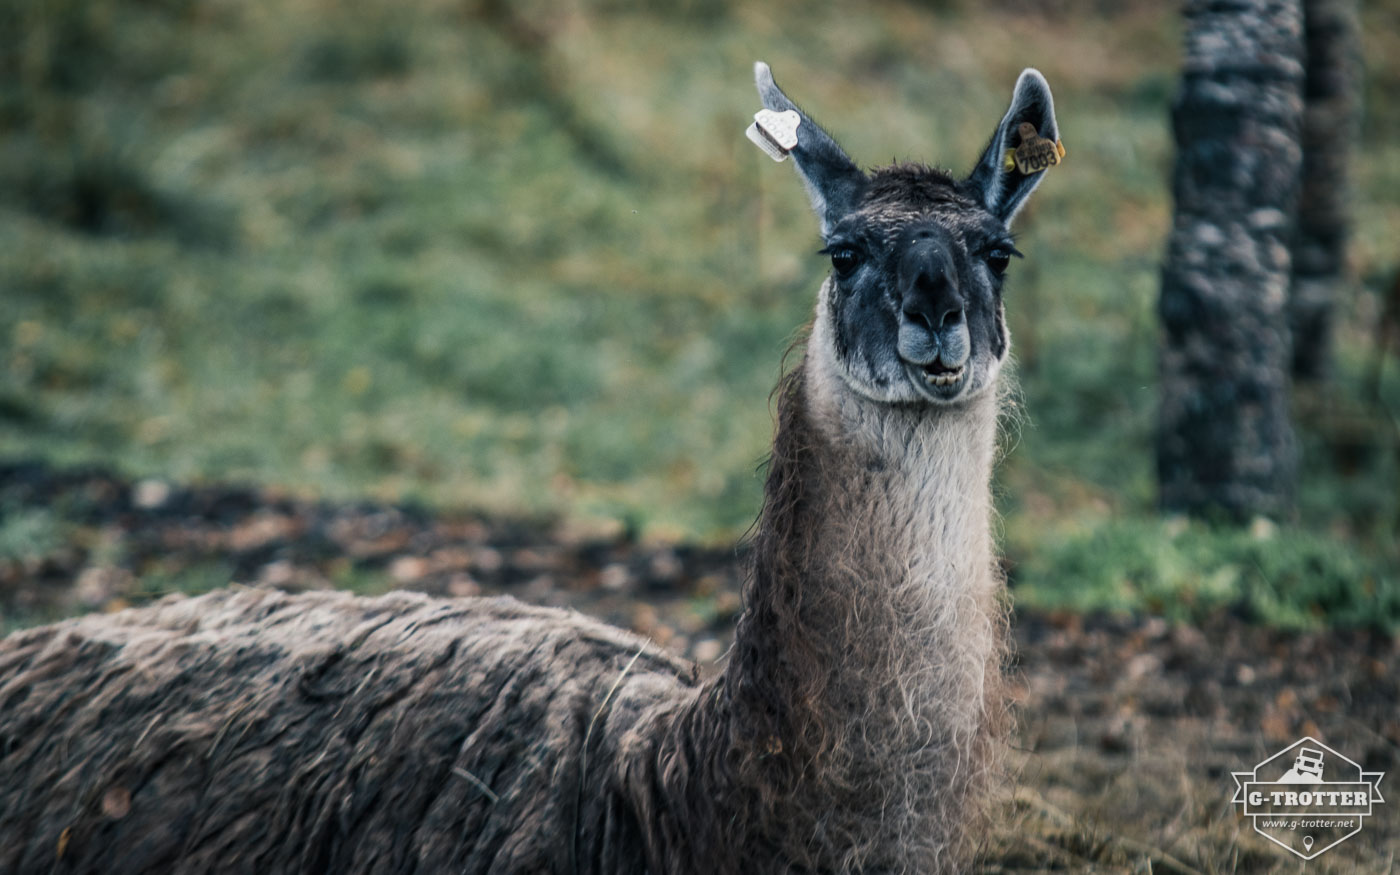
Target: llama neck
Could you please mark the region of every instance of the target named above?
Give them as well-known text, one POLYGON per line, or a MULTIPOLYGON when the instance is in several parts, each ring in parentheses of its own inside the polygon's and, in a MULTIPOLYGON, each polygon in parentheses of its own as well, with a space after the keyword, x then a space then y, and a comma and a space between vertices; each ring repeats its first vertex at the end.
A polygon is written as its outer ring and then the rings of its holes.
POLYGON ((786 833, 784 855, 816 865, 943 868, 962 854, 969 813, 978 810, 1000 710, 996 694, 1003 627, 990 533, 990 477, 995 448, 997 400, 993 391, 956 408, 902 407, 871 403, 850 393, 822 351, 831 348, 817 335, 801 368, 785 380, 778 393, 779 424, 734 654, 723 679, 730 706, 730 738, 739 763, 739 779, 754 784, 765 802, 757 818, 786 833))

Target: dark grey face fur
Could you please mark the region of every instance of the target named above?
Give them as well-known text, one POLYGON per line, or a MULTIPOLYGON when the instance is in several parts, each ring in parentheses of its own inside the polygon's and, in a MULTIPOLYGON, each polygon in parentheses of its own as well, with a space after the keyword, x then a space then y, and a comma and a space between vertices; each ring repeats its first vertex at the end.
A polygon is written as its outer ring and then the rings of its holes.
POLYGON ((895 166, 872 173, 857 208, 836 222, 825 237, 834 268, 821 297, 839 363, 849 384, 862 395, 884 402, 946 402, 973 395, 990 384, 1010 348, 1001 297, 1004 271, 1016 251, 1005 226, 946 175, 918 166, 895 166))
MULTIPOLYGON (((1010 348, 1002 301, 1003 275, 1016 252, 1009 230, 1011 220, 1045 173, 1024 176, 1003 168, 1005 149, 1015 146, 1016 126, 1029 120, 1044 138, 1059 139, 1050 92, 1041 74, 1029 69, 1019 78, 1011 104, 972 175, 961 180, 919 164, 900 164, 864 173, 857 168, 828 134, 803 114, 792 154, 817 211, 832 270, 819 299, 818 330, 828 335, 842 376, 855 392, 872 400, 889 403, 957 403, 992 387, 1010 348)), ((775 84, 766 64, 755 65, 759 92, 767 109, 800 111, 775 84)))

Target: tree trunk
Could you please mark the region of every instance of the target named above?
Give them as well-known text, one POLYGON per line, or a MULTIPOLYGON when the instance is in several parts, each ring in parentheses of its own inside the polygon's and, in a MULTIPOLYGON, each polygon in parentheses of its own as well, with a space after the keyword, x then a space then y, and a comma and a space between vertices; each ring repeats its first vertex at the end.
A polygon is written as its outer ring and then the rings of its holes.
POLYGON ((1299 381, 1317 381, 1325 377, 1331 361, 1331 324, 1335 291, 1345 278, 1345 252, 1348 235, 1349 153, 1358 129, 1360 52, 1356 0, 1303 0, 1306 69, 1304 96, 1302 180, 1298 206, 1298 224, 1293 249, 1293 281, 1288 313, 1293 343, 1292 374, 1299 381))
POLYGON ((1158 462, 1161 502, 1168 509, 1245 519, 1257 514, 1287 515, 1292 503, 1296 451, 1288 413, 1290 345, 1286 317, 1292 239, 1300 168, 1303 77, 1302 13, 1299 0, 1238 0, 1229 4, 1190 0, 1185 5, 1185 60, 1181 87, 1172 111, 1178 153, 1174 175, 1175 218, 1164 267, 1159 311, 1163 326, 1158 462))

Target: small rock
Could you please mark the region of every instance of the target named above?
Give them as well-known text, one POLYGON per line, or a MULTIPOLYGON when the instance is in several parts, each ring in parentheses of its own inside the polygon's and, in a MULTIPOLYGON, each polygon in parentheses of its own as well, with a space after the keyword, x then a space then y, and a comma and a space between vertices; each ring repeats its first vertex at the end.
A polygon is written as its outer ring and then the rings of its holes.
POLYGON ((600 574, 599 582, 603 589, 614 591, 621 591, 627 588, 631 580, 631 574, 624 563, 614 563, 605 567, 600 574))
POLYGON ((145 479, 136 483, 132 490, 132 502, 135 507, 145 510, 153 510, 161 507, 166 504, 169 499, 171 492, 170 486, 163 481, 156 479, 145 479))
POLYGON ((481 586, 469 576, 464 574, 453 575, 447 585, 447 592, 454 597, 473 597, 481 594, 481 586))
POLYGON ((250 518, 233 527, 228 536, 230 547, 236 551, 250 551, 291 537, 295 532, 295 522, 289 517, 259 511, 250 518))
POLYGON ((1170 628, 1166 620, 1160 617, 1153 616, 1146 619, 1142 624, 1141 631, 1144 638, 1148 640, 1157 640, 1166 636, 1170 628))
POLYGON ((648 571, 652 583, 668 584, 674 582, 683 573, 683 564, 673 550, 668 549, 657 552, 651 559, 648 566, 648 571))
POLYGON ((485 547, 473 551, 472 565, 474 569, 480 573, 490 575, 500 570, 503 565, 503 558, 500 552, 493 548, 485 547))
POLYGON ((723 653, 723 646, 718 640, 710 638, 697 641, 694 645, 692 651, 693 658, 698 662, 704 663, 711 662, 718 658, 723 653))
POLYGON ((641 603, 636 605, 633 611, 631 624, 633 631, 648 636, 659 623, 659 616, 655 607, 646 603, 641 603))
POLYGON ((411 584, 420 580, 427 575, 430 569, 429 561, 415 556, 401 556, 394 559, 389 567, 389 573, 396 583, 402 585, 411 584))
POLYGON ((1149 675, 1154 675, 1160 672, 1163 666, 1162 660, 1153 653, 1141 653, 1132 657, 1123 669, 1123 677, 1130 682, 1137 681, 1149 675))
POLYGON ((435 570, 442 571, 465 569, 471 567, 473 560, 473 554, 465 549, 458 547, 444 547, 433 551, 429 558, 435 570))
POLYGON ((294 581, 296 574, 296 570, 293 564, 287 560, 277 560, 262 567, 259 572, 258 583, 273 587, 282 587, 290 585, 294 581))
POLYGON ((1172 628, 1170 638, 1172 644, 1182 652, 1190 654, 1205 654, 1210 652, 1210 646, 1204 634, 1194 627, 1183 625, 1177 625, 1172 628))

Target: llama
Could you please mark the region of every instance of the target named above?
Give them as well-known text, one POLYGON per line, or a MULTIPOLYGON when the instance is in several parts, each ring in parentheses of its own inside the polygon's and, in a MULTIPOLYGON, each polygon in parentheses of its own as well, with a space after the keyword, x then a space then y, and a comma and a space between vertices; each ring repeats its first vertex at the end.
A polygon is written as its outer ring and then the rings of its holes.
MULTIPOLYGON (((372 599, 325 591, 300 595, 237 588, 19 632, 0 643, 0 872, 588 873, 945 872, 965 867, 976 846, 1005 712, 1000 684, 1005 619, 989 526, 1001 366, 1010 346, 999 292, 1014 248, 1007 227, 1043 174, 1022 175, 1004 165, 1022 121, 1053 142, 1059 139, 1049 90, 1039 73, 1027 69, 977 168, 965 180, 910 163, 863 172, 801 111, 793 157, 816 212, 833 270, 821 288, 802 361, 777 388, 777 427, 734 649, 712 680, 636 637, 569 612, 525 606, 508 598, 441 600, 401 592, 372 599)), ((761 62, 755 76, 765 108, 797 111, 761 62)))

